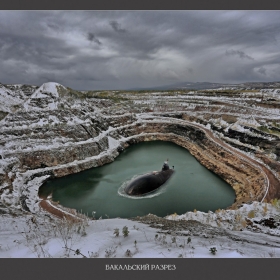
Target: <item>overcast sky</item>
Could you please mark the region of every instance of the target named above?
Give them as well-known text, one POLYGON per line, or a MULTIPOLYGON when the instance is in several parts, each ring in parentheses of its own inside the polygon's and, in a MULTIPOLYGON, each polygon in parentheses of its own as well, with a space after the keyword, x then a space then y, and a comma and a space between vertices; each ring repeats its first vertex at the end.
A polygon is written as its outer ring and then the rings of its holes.
POLYGON ((280 81, 280 11, 0 11, 0 83, 22 83, 40 85, 45 82, 52 81, 80 90, 95 89, 118 89, 157 86, 182 82, 205 82, 238 83, 250 81, 280 81))

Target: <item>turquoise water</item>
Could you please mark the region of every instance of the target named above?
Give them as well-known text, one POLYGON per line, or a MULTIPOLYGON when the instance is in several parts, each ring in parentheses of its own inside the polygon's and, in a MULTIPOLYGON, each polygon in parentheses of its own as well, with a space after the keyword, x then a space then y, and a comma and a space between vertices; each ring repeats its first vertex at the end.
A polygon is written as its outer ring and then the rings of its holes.
POLYGON ((152 142, 144 142, 133 145, 128 148, 116 158, 114 162, 102 166, 48 181, 39 189, 39 194, 47 195, 52 193, 53 201, 58 201, 61 205, 72 208, 92 216, 93 210, 96 218, 103 217, 115 218, 116 217, 126 218, 145 215, 151 213, 163 217, 172 213, 182 214, 188 211, 198 210, 206 212, 228 207, 234 202, 235 196, 234 190, 224 181, 203 166, 185 149, 171 142, 154 141, 152 142), (132 198, 126 195, 123 190, 126 185, 133 177, 149 172, 157 170, 161 170, 163 163, 168 157, 170 168, 174 165, 175 171, 170 180, 154 192, 143 197, 132 198))

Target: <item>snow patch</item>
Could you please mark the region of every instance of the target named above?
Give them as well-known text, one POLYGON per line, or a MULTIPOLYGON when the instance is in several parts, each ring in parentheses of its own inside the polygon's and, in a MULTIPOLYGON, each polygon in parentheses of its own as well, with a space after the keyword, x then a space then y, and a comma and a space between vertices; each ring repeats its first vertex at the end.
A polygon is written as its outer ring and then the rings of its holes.
POLYGON ((108 136, 108 139, 109 149, 114 149, 118 147, 120 143, 121 142, 115 139, 110 136, 108 136))
POLYGON ((47 93, 51 93, 53 97, 59 98, 58 87, 63 87, 61 88, 66 89, 65 87, 57 83, 53 82, 47 82, 49 83, 45 83, 40 87, 32 94, 31 98, 43 98, 48 97, 47 93))

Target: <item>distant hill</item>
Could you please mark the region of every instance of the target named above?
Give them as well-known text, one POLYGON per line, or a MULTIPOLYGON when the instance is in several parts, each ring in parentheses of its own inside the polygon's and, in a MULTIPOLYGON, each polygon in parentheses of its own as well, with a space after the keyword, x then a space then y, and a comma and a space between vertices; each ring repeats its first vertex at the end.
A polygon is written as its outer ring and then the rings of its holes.
POLYGON ((240 87, 244 87, 255 88, 280 88, 280 83, 279 81, 277 82, 248 82, 241 84, 239 84, 240 87))
POLYGON ((201 82, 178 82, 180 83, 176 83, 162 86, 149 87, 141 88, 134 88, 129 90, 160 90, 187 89, 192 89, 196 90, 205 89, 212 89, 216 88, 225 87, 231 86, 232 87, 237 85, 221 84, 221 83, 201 82))
POLYGON ((205 89, 209 89, 226 88, 224 87, 231 88, 280 88, 280 82, 249 82, 238 84, 215 83, 208 82, 178 82, 180 83, 176 83, 168 85, 151 87, 139 88, 133 88, 129 90, 167 90, 186 89, 201 90, 205 89))

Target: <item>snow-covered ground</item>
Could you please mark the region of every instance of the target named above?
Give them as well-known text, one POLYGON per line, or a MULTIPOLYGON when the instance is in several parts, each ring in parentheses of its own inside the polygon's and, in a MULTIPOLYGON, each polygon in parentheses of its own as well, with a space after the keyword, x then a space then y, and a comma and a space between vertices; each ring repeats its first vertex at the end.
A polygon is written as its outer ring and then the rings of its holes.
POLYGON ((137 221, 125 219, 109 219, 85 220, 78 222, 57 219, 42 211, 36 217, 27 212, 14 214, 1 214, 0 219, 0 258, 29 258, 48 257, 61 258, 65 257, 76 258, 84 257, 89 258, 265 258, 280 257, 280 231, 279 222, 280 212, 279 201, 273 204, 260 203, 256 202, 250 205, 245 205, 237 210, 222 210, 215 213, 189 212, 183 215, 174 214, 165 218, 160 218, 150 214, 142 221, 150 224, 151 226, 137 221), (271 228, 260 221, 265 220, 274 218, 276 228, 271 228))

